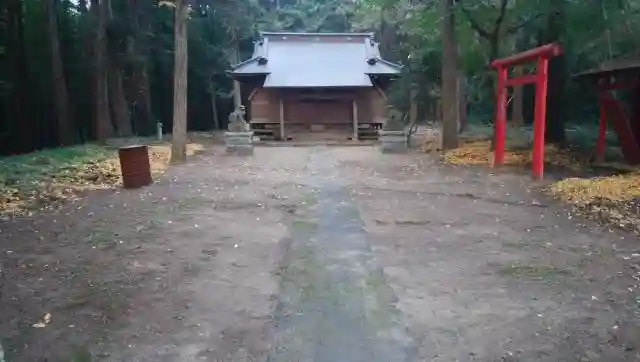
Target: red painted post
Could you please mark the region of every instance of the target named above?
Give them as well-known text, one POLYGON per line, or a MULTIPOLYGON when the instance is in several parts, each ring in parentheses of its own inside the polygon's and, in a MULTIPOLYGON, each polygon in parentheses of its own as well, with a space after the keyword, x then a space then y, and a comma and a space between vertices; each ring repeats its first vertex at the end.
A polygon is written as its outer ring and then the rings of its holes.
POLYGON ((537 179, 543 178, 544 152, 544 139, 546 116, 547 78, 549 59, 561 54, 562 50, 559 45, 552 43, 505 58, 494 60, 490 65, 498 71, 498 84, 495 117, 495 141, 494 166, 500 166, 504 160, 504 145, 506 134, 506 91, 505 87, 529 83, 535 80, 536 88, 535 114, 534 121, 534 138, 532 156, 532 178, 537 179), (508 80, 508 68, 534 61, 538 61, 538 71, 534 77, 526 76, 508 80))
POLYGON ((606 109, 603 103, 602 99, 599 99, 599 119, 598 136, 596 146, 596 162, 604 162, 604 156, 606 145, 606 130, 607 126, 606 124, 607 118, 606 109))
POLYGON ((523 85, 527 84, 536 83, 538 78, 534 75, 526 75, 524 76, 520 76, 522 77, 508 79, 506 85, 510 87, 522 86, 523 85))
POLYGON ((507 90, 506 85, 508 74, 508 68, 504 67, 500 67, 496 70, 498 71, 496 98, 496 103, 494 131, 494 159, 493 163, 494 167, 498 167, 502 165, 504 161, 505 142, 506 134, 506 113, 507 109, 506 105, 507 95, 507 90))
POLYGON ((536 89, 533 133, 532 167, 532 179, 539 180, 543 178, 544 160, 545 129, 546 123, 547 89, 547 79, 549 58, 544 57, 538 58, 536 77, 537 75, 536 89))

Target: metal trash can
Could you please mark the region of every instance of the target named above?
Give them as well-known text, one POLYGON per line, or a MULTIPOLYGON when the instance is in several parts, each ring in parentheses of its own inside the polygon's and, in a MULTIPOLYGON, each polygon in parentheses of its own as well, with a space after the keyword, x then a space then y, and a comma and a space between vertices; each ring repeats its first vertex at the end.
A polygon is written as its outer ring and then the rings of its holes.
POLYGON ((119 151, 119 158, 121 169, 123 184, 124 188, 139 188, 151 184, 153 181, 151 176, 150 163, 148 155, 148 148, 144 145, 133 145, 120 148, 119 151))

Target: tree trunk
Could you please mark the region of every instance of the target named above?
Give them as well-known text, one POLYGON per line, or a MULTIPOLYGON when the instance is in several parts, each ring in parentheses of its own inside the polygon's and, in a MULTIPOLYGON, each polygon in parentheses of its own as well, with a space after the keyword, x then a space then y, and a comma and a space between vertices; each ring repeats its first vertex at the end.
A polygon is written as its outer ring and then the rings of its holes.
POLYGON ((147 65, 145 64, 140 67, 140 75, 141 81, 139 87, 138 95, 138 99, 137 103, 141 113, 143 114, 143 119, 145 125, 146 123, 151 130, 154 130, 156 121, 154 117, 151 100, 151 90, 147 65))
POLYGON ((393 10, 388 8, 391 6, 386 3, 384 4, 380 12, 380 42, 379 46, 382 57, 389 60, 397 60, 397 51, 398 45, 396 27, 390 20, 390 12, 393 10))
POLYGON ((92 0, 91 4, 91 8, 94 12, 94 17, 97 21, 94 46, 95 68, 94 82, 95 84, 95 108, 96 136, 99 143, 105 143, 107 139, 113 135, 113 127, 110 117, 107 78, 107 49, 106 26, 107 10, 104 5, 104 0, 92 0))
MULTIPOLYGON (((242 101, 241 88, 240 83, 234 79, 233 81, 233 85, 234 107, 237 108, 242 105, 242 101)), ((239 53, 237 44, 234 44, 232 52, 230 62, 235 65, 239 63, 240 61, 239 53)))
MULTIPOLYGON (((563 143, 566 139, 564 123, 566 115, 565 108, 565 89, 567 77, 566 61, 563 53, 560 56, 550 59, 548 73, 547 121, 546 141, 552 143, 563 143)), ((550 0, 551 8, 548 18, 546 33, 543 37, 543 43, 558 42, 562 37, 565 27, 565 0, 550 0)))
POLYGON ((409 96, 410 105, 409 112, 409 118, 410 124, 416 124, 418 119, 418 96, 419 92, 418 91, 417 86, 418 85, 414 86, 412 84, 409 96))
POLYGON ((458 147, 458 105, 457 98, 458 66, 457 68, 458 58, 457 45, 455 37, 455 22, 453 8, 453 0, 440 0, 440 10, 442 17, 442 45, 443 49, 442 68, 442 133, 443 141, 442 145, 445 150, 453 149, 458 147))
MULTIPOLYGON (((523 94, 524 86, 520 85, 513 88, 512 105, 512 114, 511 118, 513 127, 516 128, 522 127, 524 125, 523 94)), ((523 74, 523 70, 522 66, 518 66, 514 68, 514 78, 521 77, 523 74)))
POLYGON ((151 134, 155 128, 155 121, 151 105, 151 98, 149 80, 146 64, 139 64, 134 66, 132 77, 132 83, 133 91, 131 102, 133 105, 134 119, 133 123, 137 134, 151 134))
MULTIPOLYGON (((525 95, 525 89, 524 85, 513 87, 512 110, 512 114, 511 116, 513 127, 522 127, 525 123, 524 107, 525 95)), ((514 53, 525 51, 528 47, 528 42, 527 33, 521 29, 514 34, 513 49, 514 53)), ((519 66, 514 68, 514 77, 519 77, 524 75, 524 66, 519 66)))
POLYGON ((172 147, 171 162, 186 162, 187 126, 187 42, 187 29, 188 7, 185 0, 175 0, 175 21, 174 25, 175 45, 174 83, 173 106, 173 120, 172 147))
MULTIPOLYGON (((122 71, 119 65, 117 47, 114 43, 114 40, 107 37, 107 60, 108 64, 107 71, 108 73, 107 78, 109 97, 111 104, 112 115, 118 136, 123 137, 130 137, 132 134, 132 129, 129 117, 129 112, 127 102, 124 93, 122 75, 122 71)), ((105 27, 112 27, 113 16, 111 4, 111 0, 102 0, 106 11, 107 17, 105 27)))
POLYGON ((55 0, 45 0, 45 9, 47 16, 47 29, 50 41, 51 61, 54 91, 54 101, 56 112, 57 135, 59 145, 69 145, 73 143, 74 139, 74 127, 73 129, 68 99, 68 93, 60 49, 58 29, 57 6, 58 2, 55 0))
POLYGON ((8 123, 8 127, 10 136, 9 140, 11 144, 8 148, 11 152, 25 152, 31 150, 34 145, 34 135, 30 97, 30 77, 27 62, 25 46, 22 1, 18 0, 8 0, 6 7, 7 11, 7 32, 8 38, 7 45, 7 56, 9 67, 9 74, 11 85, 11 92, 8 119, 13 120, 8 123))
POLYGON ((95 30, 95 24, 97 24, 97 19, 93 18, 96 13, 92 9, 90 12, 87 0, 80 0, 78 3, 78 10, 80 17, 83 21, 79 23, 81 31, 79 38, 82 43, 81 54, 82 58, 87 60, 82 69, 83 77, 80 86, 88 92, 84 96, 87 104, 79 111, 83 114, 74 114, 74 118, 78 132, 78 141, 82 143, 96 139, 96 132, 94 119, 95 117, 94 113, 96 108, 95 103, 96 98, 95 93, 96 88, 95 83, 95 58, 94 54, 95 30))
POLYGON ((132 70, 132 92, 130 101, 133 105, 135 130, 139 134, 147 134, 154 129, 154 121, 151 106, 151 100, 149 86, 149 79, 146 64, 146 55, 142 55, 141 51, 137 49, 137 41, 132 36, 129 40, 129 59, 133 59, 132 70))
POLYGON ((108 82, 109 98, 111 102, 112 117, 114 120, 118 137, 129 137, 133 135, 132 129, 129 116, 128 105, 124 94, 122 76, 121 70, 114 60, 110 58, 109 62, 108 77, 108 82))
POLYGON ((459 133, 463 132, 466 128, 468 123, 468 118, 467 109, 468 105, 467 98, 467 81, 465 75, 460 73, 458 76, 457 89, 458 113, 459 128, 458 129, 459 133))
POLYGON ((234 91, 234 104, 235 108, 237 108, 242 105, 241 87, 239 82, 238 81, 234 79, 233 81, 234 91))
POLYGON ((500 53, 500 38, 498 34, 493 34, 489 39, 490 46, 489 63, 498 58, 498 57, 500 53))
POLYGON ((131 17, 130 21, 132 28, 132 35, 129 35, 127 49, 129 62, 131 62, 132 72, 132 96, 130 101, 134 106, 134 119, 135 129, 138 134, 148 134, 155 130, 155 122, 151 105, 151 101, 148 72, 147 68, 148 54, 148 43, 149 23, 147 18, 150 9, 140 7, 144 6, 136 0, 129 0, 128 4, 131 17))
POLYGON ((214 130, 218 130, 220 129, 220 125, 217 107, 217 92, 215 88, 212 80, 212 76, 210 76, 208 82, 208 91, 210 95, 212 111, 213 120, 214 126, 214 130))

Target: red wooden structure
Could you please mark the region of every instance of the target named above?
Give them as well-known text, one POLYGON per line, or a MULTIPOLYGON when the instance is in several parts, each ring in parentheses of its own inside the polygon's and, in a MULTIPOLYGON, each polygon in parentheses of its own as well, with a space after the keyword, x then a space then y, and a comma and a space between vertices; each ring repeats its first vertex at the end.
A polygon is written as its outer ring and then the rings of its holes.
POLYGON ((619 57, 607 60, 592 69, 576 74, 575 77, 588 80, 597 83, 598 91, 599 119, 599 129, 595 152, 596 161, 604 161, 606 142, 607 120, 620 141, 621 150, 626 162, 632 165, 640 164, 640 48, 619 57), (621 91, 627 94, 627 98, 621 91))
POLYGON ((610 72, 605 72, 602 74, 597 74, 599 92, 598 96, 599 110, 599 126, 598 137, 596 145, 596 161, 603 161, 606 145, 606 137, 607 119, 609 119, 614 130, 620 141, 621 149, 626 162, 632 165, 640 164, 640 108, 636 103, 636 109, 628 111, 625 107, 622 101, 617 99, 609 93, 610 91, 621 89, 630 89, 634 90, 635 102, 640 101, 640 75, 636 74, 624 74, 625 78, 632 80, 621 80, 620 74, 616 77, 610 72))
POLYGON ((533 128, 534 132, 532 156, 532 179, 539 179, 543 178, 544 154, 544 140, 546 116, 546 107, 548 76, 548 67, 549 59, 561 54, 561 49, 559 45, 552 43, 501 59, 494 60, 491 65, 498 72, 495 114, 494 133, 495 140, 494 147, 494 166, 498 167, 503 164, 505 147, 507 107, 507 87, 519 86, 532 83, 536 85, 535 106, 533 128), (537 69, 535 74, 509 79, 508 74, 509 68, 533 62, 537 61, 537 69))

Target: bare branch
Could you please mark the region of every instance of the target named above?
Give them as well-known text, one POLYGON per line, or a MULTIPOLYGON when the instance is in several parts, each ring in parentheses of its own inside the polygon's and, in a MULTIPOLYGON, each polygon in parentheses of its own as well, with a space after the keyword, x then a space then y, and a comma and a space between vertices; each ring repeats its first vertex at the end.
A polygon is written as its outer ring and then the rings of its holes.
POLYGON ((537 14, 529 18, 524 20, 517 24, 515 24, 507 28, 505 32, 508 34, 513 34, 522 28, 528 25, 534 21, 542 17, 543 16, 542 12, 537 14))
POLYGON ((457 0, 456 2, 465 16, 468 20, 471 26, 478 35, 484 38, 489 39, 491 36, 491 34, 480 26, 480 24, 474 19, 469 10, 464 5, 462 1, 463 0, 457 0))
POLYGON ((498 18, 496 19, 495 26, 495 32, 497 33, 501 27, 504 21, 506 13, 506 11, 509 0, 501 0, 500 8, 500 12, 498 18))

